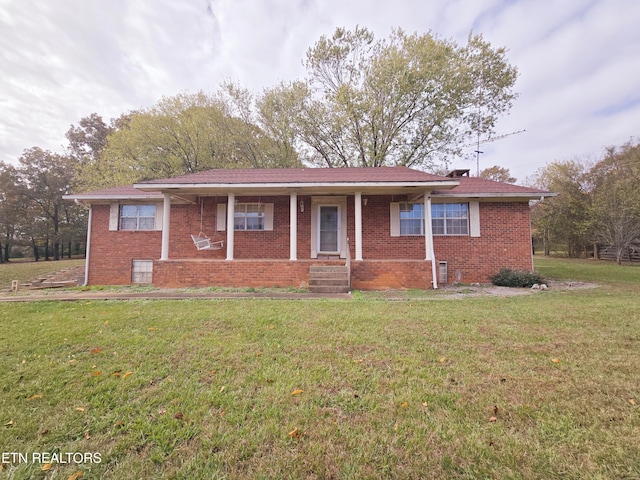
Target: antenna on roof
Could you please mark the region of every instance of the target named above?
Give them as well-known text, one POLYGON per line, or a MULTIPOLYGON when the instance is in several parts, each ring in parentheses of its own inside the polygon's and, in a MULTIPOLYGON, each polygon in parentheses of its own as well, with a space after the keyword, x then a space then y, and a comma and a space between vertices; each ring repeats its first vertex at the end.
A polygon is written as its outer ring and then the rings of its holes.
POLYGON ((464 146, 466 147, 475 145, 477 149, 473 151, 476 153, 476 175, 479 176, 479 164, 480 154, 485 153, 480 150, 480 145, 483 144, 490 143, 494 141, 500 140, 507 137, 525 132, 527 131, 524 129, 500 135, 494 137, 490 137, 484 140, 480 141, 480 132, 478 132, 477 138, 477 142, 474 144, 468 144, 464 146))

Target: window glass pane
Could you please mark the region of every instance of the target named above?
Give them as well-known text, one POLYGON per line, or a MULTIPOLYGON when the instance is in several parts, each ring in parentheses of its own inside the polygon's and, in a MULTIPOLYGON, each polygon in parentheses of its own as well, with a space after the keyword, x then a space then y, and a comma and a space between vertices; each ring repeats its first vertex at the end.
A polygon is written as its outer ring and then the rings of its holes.
POLYGON ((137 218, 133 217, 132 218, 126 217, 128 218, 121 218, 120 227, 121 230, 136 230, 137 226, 137 218))
POLYGON ((445 234, 444 223, 445 223, 444 219, 434 219, 436 218, 432 219, 432 224, 433 234, 436 235, 443 235, 445 234))
POLYGON ((155 218, 140 218, 139 220, 139 224, 138 226, 139 230, 153 230, 155 227, 155 218))
POLYGON ((446 214, 447 218, 467 218, 467 204, 446 204, 446 214))
POLYGON ((452 235, 462 235, 467 234, 467 219, 447 219, 447 234, 452 235))
POLYGON ((400 231, 401 235, 422 235, 422 227, 423 221, 419 219, 406 219, 400 222, 400 231))
POLYGON ((444 218, 444 204, 432 204, 431 208, 432 214, 432 218, 444 218))
POLYGON ((137 206, 133 205, 122 205, 121 208, 121 216, 124 217, 136 217, 138 211, 137 206))
POLYGON ((155 217, 155 205, 140 205, 139 208, 139 216, 142 217, 155 217))

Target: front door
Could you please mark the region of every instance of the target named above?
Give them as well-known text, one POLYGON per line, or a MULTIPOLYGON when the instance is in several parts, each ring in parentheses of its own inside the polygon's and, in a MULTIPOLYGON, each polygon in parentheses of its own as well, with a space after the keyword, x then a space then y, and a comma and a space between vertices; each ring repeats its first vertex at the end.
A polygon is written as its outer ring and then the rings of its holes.
POLYGON ((338 254, 340 251, 340 210, 338 205, 320 205, 319 208, 318 242, 319 248, 319 253, 325 253, 338 254))

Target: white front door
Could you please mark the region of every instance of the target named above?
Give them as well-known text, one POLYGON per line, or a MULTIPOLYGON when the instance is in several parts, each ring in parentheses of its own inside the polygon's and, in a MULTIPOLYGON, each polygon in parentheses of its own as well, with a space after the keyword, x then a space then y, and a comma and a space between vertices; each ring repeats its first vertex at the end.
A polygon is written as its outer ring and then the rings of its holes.
POLYGON ((340 210, 339 205, 319 205, 318 226, 318 252, 336 254, 340 253, 340 210))

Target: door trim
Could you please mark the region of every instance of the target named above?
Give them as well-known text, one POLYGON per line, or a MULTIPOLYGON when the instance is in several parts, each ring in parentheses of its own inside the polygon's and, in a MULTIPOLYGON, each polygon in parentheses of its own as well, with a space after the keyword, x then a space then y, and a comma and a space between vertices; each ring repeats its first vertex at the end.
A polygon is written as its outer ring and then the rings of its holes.
POLYGON ((318 255, 338 255, 342 258, 346 258, 347 226, 347 196, 312 196, 311 201, 311 258, 318 258, 318 255), (339 252, 319 252, 319 216, 320 206, 338 206, 338 244, 339 252))

